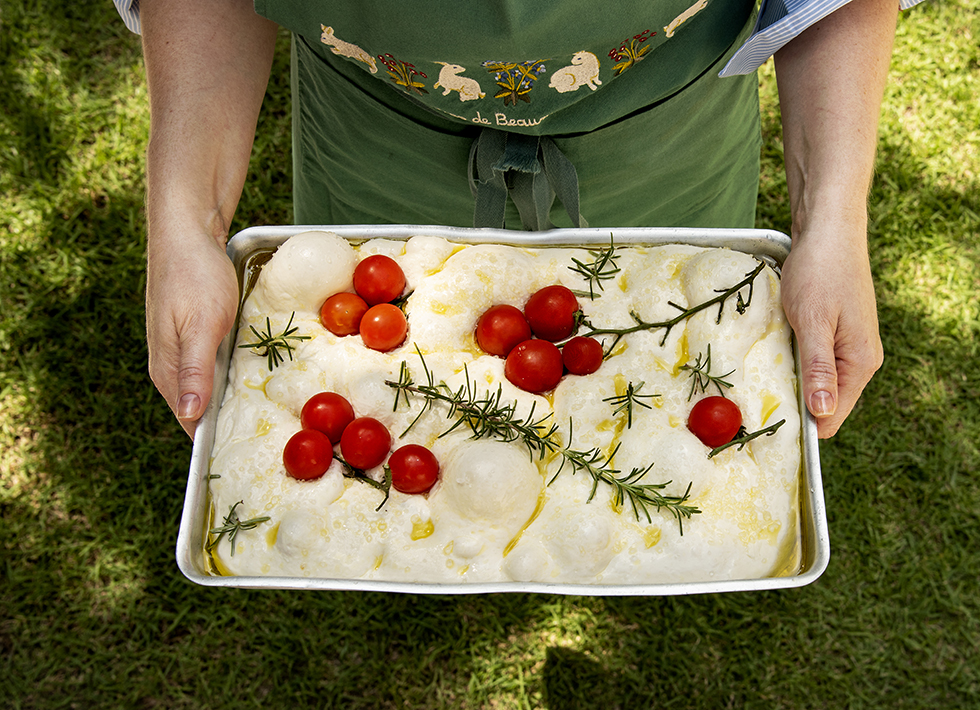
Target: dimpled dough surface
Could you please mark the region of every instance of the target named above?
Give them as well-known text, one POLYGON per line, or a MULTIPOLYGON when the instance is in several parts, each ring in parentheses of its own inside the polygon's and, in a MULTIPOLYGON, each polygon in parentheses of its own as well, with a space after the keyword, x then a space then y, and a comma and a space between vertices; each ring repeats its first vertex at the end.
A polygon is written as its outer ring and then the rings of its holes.
MULTIPOLYGON (((265 357, 235 347, 209 471, 216 526, 234 505, 240 521, 268 515, 268 521, 236 535, 234 556, 227 535, 211 551, 220 574, 381 580, 449 584, 506 581, 583 584, 654 584, 745 579, 794 573, 799 557, 798 490, 801 461, 800 426, 789 328, 779 304, 779 278, 767 267, 755 280, 749 307, 740 315, 729 298, 719 321, 716 305, 673 327, 626 335, 596 373, 582 377, 567 375, 547 397, 524 392, 505 380, 503 359, 481 353, 473 337, 478 318, 490 306, 506 302, 520 308, 533 292, 554 282, 588 293, 588 282, 570 268, 573 258, 590 263, 588 250, 454 244, 437 237, 368 241, 356 248, 329 232, 307 232, 287 240, 263 269, 243 308, 236 346, 253 340, 249 326, 281 332, 290 320, 308 340, 297 342, 292 356, 270 373, 265 357), (567 465, 559 472, 561 457, 531 457, 523 443, 470 439, 464 426, 443 437, 450 424, 445 406, 434 405, 409 429, 423 407, 420 396, 394 410, 394 391, 385 381, 397 381, 404 361, 416 382, 425 381, 420 353, 433 377, 455 390, 468 382, 482 395, 499 391, 520 417, 551 415, 563 444, 575 450, 615 453, 614 467, 623 473, 652 466, 641 483, 667 483, 665 495, 691 494, 688 502, 702 511, 680 524, 666 509, 636 516, 628 503, 616 506, 612 488, 567 465), (441 463, 440 479, 427 495, 406 495, 393 490, 384 507, 380 490, 344 476, 337 460, 318 481, 290 479, 282 464, 282 446, 300 427, 300 411, 307 398, 323 390, 347 396, 357 415, 378 418, 394 434, 394 448, 411 442, 429 447, 441 463), (393 257, 407 275, 409 336, 405 344, 386 354, 364 348, 359 336, 335 337, 319 324, 318 307, 330 294, 351 289, 351 273, 358 259, 377 252, 393 257), (685 426, 696 396, 688 400, 692 380, 684 369, 711 345, 712 374, 730 373, 726 395, 738 405, 749 433, 785 418, 777 432, 707 458, 708 450, 685 426), (608 400, 642 381, 647 407, 634 406, 631 426, 608 400)), ((632 326, 631 312, 650 322, 670 319, 679 312, 670 302, 689 308, 738 283, 759 264, 755 257, 734 251, 674 245, 659 247, 617 246, 619 273, 593 299, 578 297, 585 315, 595 328, 632 326)), ((367 472, 382 481, 382 467, 367 472)))

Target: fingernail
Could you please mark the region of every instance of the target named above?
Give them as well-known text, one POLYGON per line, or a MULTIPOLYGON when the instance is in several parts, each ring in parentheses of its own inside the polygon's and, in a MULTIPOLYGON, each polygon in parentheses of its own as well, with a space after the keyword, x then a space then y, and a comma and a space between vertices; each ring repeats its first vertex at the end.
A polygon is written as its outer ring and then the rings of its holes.
POLYGON ((825 417, 833 415, 835 411, 835 403, 833 398, 829 392, 821 390, 812 394, 810 400, 810 408, 815 417, 825 417))
POLYGON ((195 394, 189 393, 182 396, 178 403, 177 412, 177 416, 179 420, 197 419, 196 415, 200 405, 200 398, 195 394))

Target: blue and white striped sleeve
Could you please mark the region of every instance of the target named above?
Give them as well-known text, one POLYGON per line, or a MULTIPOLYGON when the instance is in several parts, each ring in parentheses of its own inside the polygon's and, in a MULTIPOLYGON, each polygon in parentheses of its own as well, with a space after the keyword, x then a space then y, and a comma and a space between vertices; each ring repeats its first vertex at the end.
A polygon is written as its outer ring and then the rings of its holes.
MULTIPOLYGON (((809 27, 849 2, 851 0, 764 0, 752 35, 737 51, 719 75, 721 77, 753 73, 776 52, 809 27)), ((905 11, 923 0, 900 0, 900 8, 905 11)))
POLYGON ((139 0, 113 0, 115 6, 117 11, 128 29, 137 34, 140 34, 139 0))

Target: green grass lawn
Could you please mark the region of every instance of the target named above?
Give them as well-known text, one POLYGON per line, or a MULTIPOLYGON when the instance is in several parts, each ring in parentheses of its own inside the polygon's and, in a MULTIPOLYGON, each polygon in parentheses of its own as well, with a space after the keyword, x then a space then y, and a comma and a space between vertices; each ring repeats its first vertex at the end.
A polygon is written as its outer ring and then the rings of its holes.
MULTIPOLYGON (((15 708, 486 708, 975 708, 980 706, 980 133, 980 4, 977 0, 931 1, 902 16, 883 114, 878 171, 871 198, 871 240, 886 361, 841 434, 821 447, 832 547, 830 568, 815 584, 790 591, 666 598, 591 598, 521 594, 466 597, 213 590, 190 585, 178 572, 173 553, 191 447, 146 375, 142 304, 144 280, 143 156, 148 131, 147 98, 138 38, 127 32, 108 2, 72 3, 55 0, 0 0, 0 451, 0 706, 15 708)), ((259 127, 253 166, 233 231, 251 224, 290 222, 288 36, 282 35, 273 82, 259 127)), ((789 230, 772 64, 760 74, 766 137, 759 225, 789 230)))

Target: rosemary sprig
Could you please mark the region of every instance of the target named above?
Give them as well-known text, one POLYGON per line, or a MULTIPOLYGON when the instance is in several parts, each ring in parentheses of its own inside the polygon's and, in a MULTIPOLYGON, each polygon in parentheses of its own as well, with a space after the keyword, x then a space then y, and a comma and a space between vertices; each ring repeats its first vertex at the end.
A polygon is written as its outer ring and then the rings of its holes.
POLYGON ((621 270, 615 262, 620 257, 615 252, 612 233, 610 236, 610 246, 606 249, 589 250, 589 254, 593 257, 593 262, 585 263, 573 257, 572 260, 575 266, 567 267, 587 280, 589 287, 588 293, 577 292, 576 295, 588 296, 592 300, 596 299, 595 289, 597 285, 600 291, 604 290, 603 281, 613 279, 621 270))
POLYGON ((737 446, 740 452, 747 443, 755 439, 764 435, 771 436, 787 421, 783 419, 775 424, 752 433, 745 433, 744 426, 733 440, 728 443, 713 449, 708 453, 708 458, 710 459, 722 451, 733 446, 737 446))
POLYGON ((642 320, 634 310, 630 314, 634 321, 634 326, 622 328, 597 328, 588 321, 583 319, 582 323, 588 330, 581 335, 592 336, 607 334, 617 336, 607 351, 611 353, 622 337, 635 332, 664 328, 664 333, 659 345, 664 345, 673 327, 700 312, 715 305, 719 306, 716 323, 720 323, 726 301, 733 295, 737 296, 735 310, 742 315, 751 303, 754 280, 767 264, 761 260, 758 265, 739 282, 730 288, 714 290, 720 295, 686 309, 670 300, 669 305, 680 311, 678 315, 665 321, 649 322, 642 320), (740 290, 749 285, 749 293, 747 299, 743 299, 740 290))
POLYGON ((707 346, 707 353, 702 362, 702 356, 699 352, 693 366, 686 364, 680 367, 681 370, 689 370, 692 381, 691 388, 687 401, 691 399, 698 390, 704 395, 709 386, 714 384, 721 396, 725 396, 722 387, 733 388, 732 384, 722 379, 734 373, 734 369, 722 375, 711 375, 711 347, 709 342, 707 346))
POLYGON ((240 531, 253 529, 262 523, 271 519, 267 516, 262 516, 243 521, 240 520, 236 512, 236 508, 244 502, 240 501, 230 507, 229 513, 224 519, 224 525, 209 530, 209 534, 218 536, 207 544, 206 548, 208 552, 215 548, 223 537, 228 533, 231 545, 231 556, 234 556, 236 544, 237 536, 240 531))
POLYGON ((299 327, 293 327, 292 322, 296 312, 293 312, 285 329, 279 335, 272 335, 270 317, 266 318, 266 330, 264 334, 256 330, 254 326, 248 326, 256 338, 257 342, 239 345, 238 348, 249 348, 254 350, 257 355, 268 357, 268 365, 270 372, 285 360, 279 349, 284 349, 291 362, 294 347, 289 341, 302 341, 309 340, 311 336, 295 334, 299 327))
POLYGON ((376 481, 366 474, 364 470, 355 468, 347 462, 341 457, 335 454, 334 457, 342 466, 342 476, 362 482, 383 492, 384 497, 375 510, 379 511, 389 499, 392 481, 392 474, 388 464, 384 465, 385 480, 381 482, 376 481))
MULTIPOLYGON (((517 402, 507 403, 502 402, 502 388, 481 395, 465 369, 466 383, 454 391, 443 382, 437 384, 419 352, 426 378, 425 383, 419 384, 413 381, 407 365, 403 360, 398 382, 386 381, 396 392, 395 408, 404 396, 407 403, 410 394, 425 398, 422 410, 409 426, 405 434, 436 401, 448 405, 447 419, 454 420, 440 436, 444 436, 465 425, 474 439, 490 438, 505 442, 522 441, 532 458, 536 455, 542 460, 549 454, 559 455, 563 461, 549 483, 568 465, 575 471, 586 471, 594 480, 589 502, 594 496, 599 483, 611 485, 617 506, 629 500, 638 521, 641 512, 650 520, 648 507, 665 508, 676 517, 683 533, 681 520, 701 511, 686 504, 690 491, 683 496, 663 496, 659 491, 669 484, 641 484, 637 482, 652 466, 640 470, 634 469, 627 477, 617 477, 620 471, 611 466, 618 447, 607 457, 597 448, 585 451, 578 451, 562 445, 557 438, 558 428, 554 423, 548 424, 551 414, 535 419, 533 404, 526 417, 517 416, 517 402)), ((570 422, 568 440, 572 438, 570 422)))
POLYGON ((436 383, 421 354, 417 349, 425 374, 426 381, 423 385, 414 382, 406 362, 402 360, 398 382, 386 381, 387 385, 396 390, 395 407, 396 411, 402 396, 408 404, 409 394, 423 396, 424 403, 421 411, 400 436, 404 437, 436 401, 448 405, 447 419, 455 421, 441 434, 440 438, 463 426, 469 427, 473 439, 490 438, 505 442, 522 441, 527 447, 531 455, 537 454, 542 460, 547 453, 559 448, 553 437, 557 430, 557 425, 545 423, 551 418, 551 413, 541 418, 535 418, 533 404, 526 418, 519 418, 516 413, 517 401, 507 403, 502 401, 502 385, 492 394, 488 389, 483 396, 478 394, 475 383, 469 378, 468 369, 464 368, 466 383, 454 391, 444 382, 436 383))
POLYGON ((625 393, 620 396, 616 396, 603 399, 602 401, 610 403, 615 408, 613 413, 615 415, 625 411, 627 418, 627 429, 631 428, 634 404, 648 409, 652 409, 650 405, 640 400, 649 399, 661 396, 656 394, 643 395, 639 394, 645 382, 641 381, 638 385, 634 386, 632 382, 628 383, 625 393))
POLYGON ((657 484, 641 484, 637 482, 653 468, 653 463, 644 468, 633 468, 628 476, 618 477, 620 470, 611 467, 612 462, 619 449, 619 443, 609 456, 604 457, 597 447, 587 451, 572 450, 566 447, 558 450, 564 459, 549 483, 553 482, 561 472, 567 462, 573 467, 573 473, 584 470, 593 478, 593 484, 587 502, 592 502, 600 482, 613 487, 614 505, 618 508, 622 507, 625 501, 629 500, 634 515, 639 522, 641 511, 646 518, 648 523, 652 522, 649 510, 650 505, 658 511, 665 509, 674 516, 678 523, 681 537, 683 534, 683 520, 701 512, 698 507, 685 505, 689 499, 691 486, 690 482, 683 496, 665 496, 659 492, 670 485, 671 481, 657 484))

